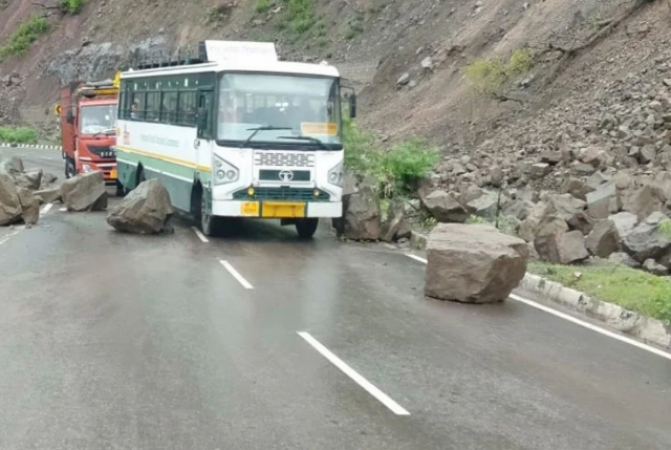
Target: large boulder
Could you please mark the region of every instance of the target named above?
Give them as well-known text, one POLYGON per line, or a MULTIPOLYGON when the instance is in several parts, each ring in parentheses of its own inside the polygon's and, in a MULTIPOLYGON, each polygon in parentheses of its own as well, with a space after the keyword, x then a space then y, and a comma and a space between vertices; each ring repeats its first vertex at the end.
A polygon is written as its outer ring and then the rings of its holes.
POLYGON ((38 222, 40 213, 40 204, 39 199, 35 196, 31 190, 23 187, 17 187, 17 191, 22 209, 21 217, 26 225, 33 225, 38 222))
POLYGON ((521 224, 519 230, 519 235, 528 242, 533 242, 536 237, 556 234, 564 232, 569 230, 569 226, 564 218, 559 216, 556 205, 549 203, 545 201, 541 201, 534 206, 525 220, 521 224))
POLYGON ((31 171, 25 172, 17 174, 14 176, 17 186, 27 189, 33 190, 37 190, 40 188, 43 175, 42 170, 33 170, 31 171))
POLYGON ((639 222, 637 216, 631 213, 627 212, 621 212, 616 214, 609 216, 609 220, 613 222, 618 232, 620 239, 624 239, 629 233, 635 229, 639 222))
POLYGON ((9 225, 14 223, 18 220, 20 220, 22 209, 16 185, 12 177, 0 167, 0 226, 9 225))
POLYGON ((51 188, 46 188, 35 192, 34 194, 39 198, 42 203, 53 203, 62 201, 62 196, 61 191, 59 187, 49 187, 51 188))
POLYGON ((592 255, 602 258, 608 258, 611 254, 620 251, 620 236, 614 221, 609 219, 605 219, 596 224, 596 225, 590 234, 586 237, 586 246, 592 255))
POLYGON ((20 173, 24 172, 24 165, 22 159, 16 156, 13 156, 0 162, 0 170, 4 171, 8 174, 13 176, 20 173))
POLYGON ((651 185, 646 185, 634 191, 629 197, 628 195, 623 204, 623 211, 629 212, 637 216, 639 221, 645 220, 648 217, 654 212, 663 210, 665 202, 664 193, 659 187, 651 185))
POLYGON ((560 189, 560 192, 564 194, 569 194, 576 198, 581 200, 586 201, 586 195, 589 193, 594 191, 594 189, 586 184, 582 181, 576 178, 569 178, 565 180, 560 189))
POLYGON ((43 173, 39 190, 43 190, 53 188, 53 185, 57 182, 58 178, 54 175, 50 173, 46 172, 44 173, 43 173))
POLYGON ((601 185, 594 191, 586 194, 588 212, 591 217, 598 220, 608 218, 609 215, 619 212, 622 206, 622 202, 618 191, 614 182, 608 182, 601 185))
POLYGON ((378 240, 380 236, 381 220, 381 213, 379 197, 375 188, 376 184, 375 179, 357 179, 357 182, 349 187, 346 195, 343 196, 343 218, 333 222, 338 234, 352 240, 378 240))
POLYGON ((405 205, 401 202, 396 202, 389 206, 389 208, 382 214, 382 218, 380 236, 380 240, 387 242, 393 242, 402 238, 409 238, 411 234, 411 229, 405 218, 405 205))
POLYGON ((65 181, 61 187, 62 199, 68 211, 73 211, 77 212, 86 211, 101 211, 107 208, 108 197, 105 184, 103 172, 97 171, 86 174, 79 174, 65 181))
POLYGON ((528 257, 527 244, 522 240, 502 233, 492 226, 484 225, 438 224, 430 234, 427 251, 427 261, 425 292, 427 296, 444 300, 472 303, 488 303, 504 301, 518 285, 525 275, 528 257))
POLYGON ((475 208, 462 204, 454 193, 448 193, 441 190, 437 190, 424 197, 423 202, 425 207, 437 221, 445 223, 463 223, 475 212, 475 208))
POLYGON ((164 231, 169 220, 173 213, 169 193, 158 180, 153 179, 142 183, 122 200, 119 204, 112 209, 107 219, 108 224, 120 231, 130 233, 146 235, 151 234, 158 234, 164 231))
POLYGON ((534 245, 536 250, 541 260, 554 263, 563 264, 569 264, 582 261, 590 257, 586 248, 584 235, 579 231, 575 230, 568 232, 542 236, 535 238, 534 245))
POLYGON ((649 259, 653 259, 657 261, 665 257, 667 253, 671 250, 671 240, 660 229, 661 224, 670 220, 667 216, 660 212, 654 212, 625 237, 622 243, 624 250, 637 262, 642 263, 649 259))

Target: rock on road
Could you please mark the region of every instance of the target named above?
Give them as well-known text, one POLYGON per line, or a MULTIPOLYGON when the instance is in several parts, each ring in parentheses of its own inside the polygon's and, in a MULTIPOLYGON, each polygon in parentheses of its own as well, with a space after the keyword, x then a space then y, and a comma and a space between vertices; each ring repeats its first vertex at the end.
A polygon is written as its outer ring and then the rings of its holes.
MULTIPOLYGON (((174 236, 144 237, 118 234, 106 225, 104 213, 73 214, 54 208, 31 230, 0 230, 0 450, 157 449, 415 449, 635 450, 671 448, 671 361, 612 339, 517 302, 482 307, 429 300, 423 297, 424 265, 382 246, 340 244, 325 231, 312 242, 297 241, 294 232, 270 224, 252 222, 231 237, 202 242, 187 223, 177 223, 174 236), (358 383, 299 333, 305 333, 368 383, 358 383), (398 415, 372 394, 375 387, 410 415, 398 415)), ((59 152, 18 149, 27 165, 62 174, 59 152)))

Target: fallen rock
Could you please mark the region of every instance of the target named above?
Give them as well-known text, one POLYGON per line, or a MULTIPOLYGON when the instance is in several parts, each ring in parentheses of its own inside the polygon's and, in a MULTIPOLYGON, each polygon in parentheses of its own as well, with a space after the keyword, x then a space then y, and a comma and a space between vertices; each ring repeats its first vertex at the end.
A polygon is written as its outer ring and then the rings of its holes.
POLYGON ((624 250, 635 260, 640 263, 652 258, 656 261, 664 256, 671 248, 671 240, 659 231, 660 224, 670 219, 660 211, 652 214, 627 235, 622 242, 624 250))
POLYGON ((62 196, 60 188, 55 188, 50 188, 44 189, 34 192, 35 196, 39 198, 42 203, 51 203, 62 202, 62 196))
POLYGON ((626 266, 637 269, 641 267, 641 264, 639 263, 626 253, 624 252, 618 252, 611 254, 608 258, 608 260, 616 264, 620 264, 626 266))
POLYGON ((38 199, 31 190, 23 187, 17 187, 17 194, 18 194, 22 209, 21 216, 26 225, 33 225, 38 222, 40 213, 40 203, 38 199))
POLYGON ((356 192, 350 194, 343 197, 343 218, 337 227, 338 234, 352 240, 378 240, 380 236, 381 222, 381 214, 379 200, 378 196, 375 190, 375 181, 371 179, 365 179, 360 181, 356 188, 356 192))
POLYGON ((568 178, 563 184, 560 189, 560 193, 569 194, 576 198, 581 200, 586 201, 587 197, 586 198, 587 194, 594 191, 594 188, 590 187, 582 181, 576 178, 568 178))
POLYGON ((24 165, 22 159, 16 156, 13 156, 1 162, 0 163, 0 170, 4 170, 7 174, 12 175, 18 174, 24 172, 24 165))
POLYGON ((34 171, 25 172, 17 174, 14 176, 16 184, 21 187, 32 190, 37 190, 40 188, 43 175, 42 170, 32 170, 34 171))
POLYGON ((409 238, 411 234, 411 230, 409 225, 405 219, 405 206, 402 202, 398 202, 391 205, 385 215, 383 213, 380 235, 380 240, 387 242, 394 242, 402 238, 409 238))
POLYGON ((168 192, 159 180, 153 179, 142 183, 130 193, 116 206, 112 209, 107 219, 109 225, 122 232, 145 235, 163 233, 167 228, 167 224, 173 213, 171 200, 168 192))
POLYGON ((79 174, 65 181, 61 186, 61 190, 63 201, 68 211, 82 212, 83 211, 101 211, 106 209, 108 198, 103 173, 98 171, 86 174, 79 174))
POLYGON ((614 221, 606 219, 597 223, 591 233, 586 238, 585 242, 587 248, 592 255, 607 259, 611 254, 619 251, 620 247, 620 237, 614 221))
POLYGON ((431 233, 428 241, 425 294, 430 297, 439 299, 470 303, 488 303, 504 301, 518 285, 525 275, 528 257, 527 245, 523 240, 503 234, 493 227, 486 225, 438 224, 431 233))
POLYGON ((609 215, 619 212, 622 206, 622 202, 614 182, 608 182, 600 186, 593 192, 586 194, 588 211, 591 217, 598 220, 608 218, 609 215))
POLYGON ((636 215, 639 221, 644 220, 654 212, 662 210, 665 202, 663 192, 658 187, 647 185, 638 189, 631 195, 625 199, 622 209, 625 211, 636 215))
POLYGON ((441 190, 437 190, 428 195, 424 200, 424 206, 432 215, 437 220, 441 222, 464 223, 476 210, 459 202, 455 194, 446 192, 441 190))
POLYGON ((635 229, 639 221, 636 215, 628 212, 622 212, 609 216, 609 220, 613 222, 620 238, 620 239, 624 239, 631 231, 635 229))
POLYGON ((22 209, 16 185, 12 177, 0 167, 0 226, 9 225, 13 224, 21 218, 22 209))
POLYGON ((556 214, 556 205, 550 205, 546 202, 541 201, 535 205, 527 217, 520 225, 519 234, 526 242, 533 242, 537 236, 542 236, 551 235, 564 232, 569 230, 568 225, 564 219, 556 214))
POLYGON ((585 245, 585 239, 583 235, 579 230, 572 231, 537 237, 534 241, 534 245, 541 260, 553 263, 564 264, 569 264, 582 261, 590 257, 585 245))
POLYGON ((667 267, 657 263, 654 259, 650 258, 645 261, 642 266, 644 270, 654 275, 661 276, 668 274, 668 270, 667 267))
POLYGON ((39 190, 45 190, 51 188, 53 184, 57 182, 58 178, 54 175, 50 173, 46 172, 48 173, 43 173, 41 183, 39 187, 39 190))

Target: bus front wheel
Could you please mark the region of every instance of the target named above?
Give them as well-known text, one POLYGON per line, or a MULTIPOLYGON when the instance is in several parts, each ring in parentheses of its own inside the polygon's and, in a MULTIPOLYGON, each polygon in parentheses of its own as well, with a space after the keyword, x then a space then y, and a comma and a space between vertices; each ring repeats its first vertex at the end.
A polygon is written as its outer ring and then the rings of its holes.
POLYGON ((198 206, 198 210, 196 216, 196 220, 199 222, 200 228, 204 235, 210 237, 215 236, 217 229, 216 230, 217 222, 217 218, 212 216, 208 210, 206 202, 206 197, 205 193, 201 189, 200 194, 200 201, 198 206))
POLYGON ((300 238, 305 239, 309 239, 313 237, 317 230, 319 222, 319 219, 315 218, 309 219, 302 219, 296 222, 296 229, 298 234, 300 238))

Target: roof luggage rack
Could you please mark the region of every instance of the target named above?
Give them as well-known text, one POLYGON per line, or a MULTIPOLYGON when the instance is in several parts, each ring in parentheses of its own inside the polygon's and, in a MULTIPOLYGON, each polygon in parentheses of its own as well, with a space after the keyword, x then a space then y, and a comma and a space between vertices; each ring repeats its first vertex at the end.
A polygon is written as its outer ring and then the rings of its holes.
POLYGON ((150 52, 142 56, 139 61, 135 66, 135 70, 142 70, 165 67, 169 67, 190 65, 207 63, 207 61, 200 49, 191 47, 192 48, 178 49, 177 54, 173 55, 163 51, 150 52))

